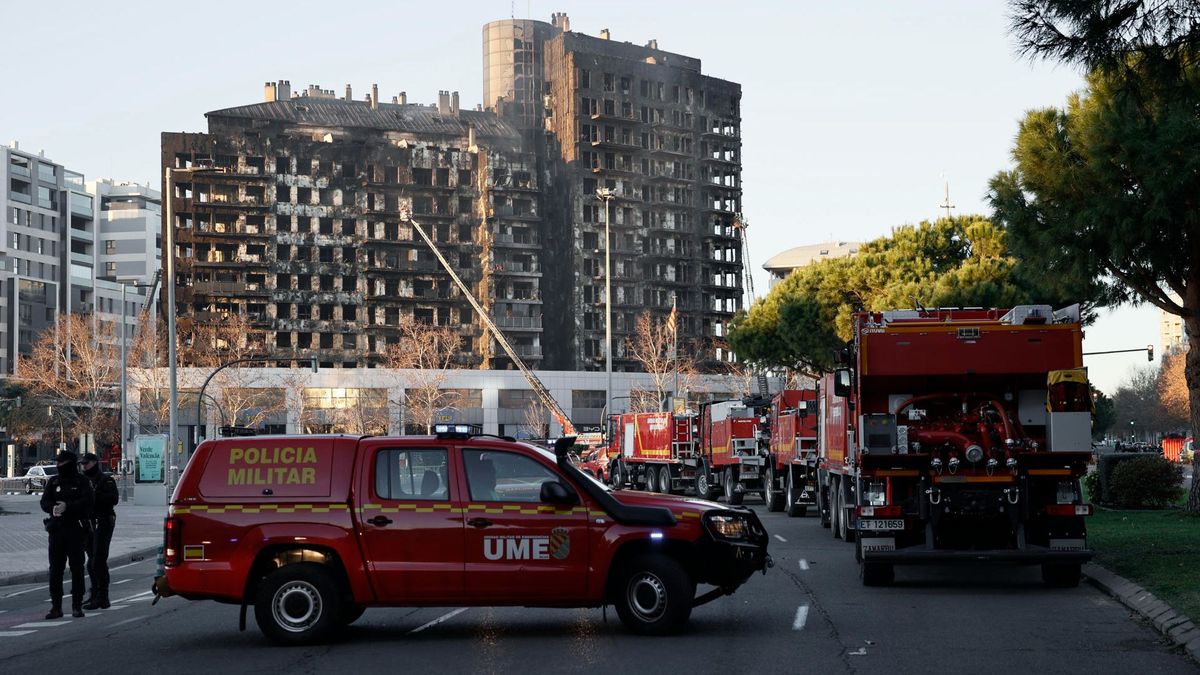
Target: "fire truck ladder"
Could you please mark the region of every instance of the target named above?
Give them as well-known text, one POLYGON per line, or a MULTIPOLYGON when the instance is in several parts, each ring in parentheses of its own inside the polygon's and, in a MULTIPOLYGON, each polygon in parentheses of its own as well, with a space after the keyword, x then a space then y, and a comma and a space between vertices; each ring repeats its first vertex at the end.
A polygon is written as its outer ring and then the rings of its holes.
POLYGON ((576 436, 576 430, 566 414, 561 408, 545 386, 519 357, 504 335, 480 305, 474 295, 443 256, 439 249, 420 224, 407 213, 401 213, 401 220, 410 223, 433 252, 442 266, 446 270, 498 343, 524 376, 539 400, 562 426, 564 436, 576 436))

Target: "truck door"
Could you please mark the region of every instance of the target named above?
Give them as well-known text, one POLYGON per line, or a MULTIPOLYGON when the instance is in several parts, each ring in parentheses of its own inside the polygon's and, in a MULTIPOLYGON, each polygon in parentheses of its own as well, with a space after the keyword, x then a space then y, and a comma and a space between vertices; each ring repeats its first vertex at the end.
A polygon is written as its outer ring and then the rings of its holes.
POLYGON ((368 449, 360 483, 360 523, 369 569, 381 600, 385 602, 420 601, 461 601, 464 586, 464 546, 463 535, 464 503, 451 480, 450 453, 447 448, 393 447, 382 444, 368 449))
POLYGON ((564 602, 585 597, 589 557, 587 530, 588 522, 586 506, 557 507, 540 502, 541 485, 547 481, 563 481, 556 471, 531 457, 514 451, 462 448, 462 461, 469 500, 465 524, 466 554, 466 591, 469 597, 502 602, 564 602))

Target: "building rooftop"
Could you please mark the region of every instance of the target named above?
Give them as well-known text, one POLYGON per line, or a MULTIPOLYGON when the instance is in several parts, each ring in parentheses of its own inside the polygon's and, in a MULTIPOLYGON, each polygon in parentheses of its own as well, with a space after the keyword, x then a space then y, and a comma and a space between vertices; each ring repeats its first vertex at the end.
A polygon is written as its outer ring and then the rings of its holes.
POLYGON ((823 259, 846 257, 856 254, 861 246, 861 242, 829 241, 820 243, 795 247, 786 250, 767 260, 763 265, 764 269, 771 272, 787 272, 823 259))
POLYGON ((440 114, 436 106, 416 104, 394 104, 381 102, 373 108, 371 102, 307 96, 298 96, 288 100, 264 102, 206 112, 208 118, 237 118, 270 121, 321 128, 336 127, 371 129, 407 133, 465 137, 472 126, 480 138, 500 138, 518 140, 522 137, 515 127, 492 112, 464 110, 448 114, 440 114))

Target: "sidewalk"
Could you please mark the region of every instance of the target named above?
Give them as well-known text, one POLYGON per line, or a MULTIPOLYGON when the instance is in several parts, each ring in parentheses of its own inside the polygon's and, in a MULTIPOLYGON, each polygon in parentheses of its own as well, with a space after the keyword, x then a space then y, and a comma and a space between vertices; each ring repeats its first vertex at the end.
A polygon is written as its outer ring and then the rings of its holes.
MULTIPOLYGON (((0 495, 0 586, 43 581, 48 578, 47 536, 42 523, 44 517, 39 504, 40 494, 29 495, 0 495)), ((110 551, 110 566, 127 563, 136 558, 155 557, 162 542, 162 525, 166 512, 165 506, 134 506, 131 490, 129 501, 120 503, 116 506, 117 520, 110 551)))

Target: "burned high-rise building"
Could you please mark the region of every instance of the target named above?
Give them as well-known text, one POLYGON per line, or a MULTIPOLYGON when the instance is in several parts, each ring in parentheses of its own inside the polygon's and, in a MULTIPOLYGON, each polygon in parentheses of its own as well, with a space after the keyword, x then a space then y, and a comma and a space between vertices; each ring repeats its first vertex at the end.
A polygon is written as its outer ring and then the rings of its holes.
POLYGON ((231 313, 248 318, 251 349, 284 364, 316 354, 323 367, 362 367, 376 363, 386 344, 397 341, 402 319, 457 327, 463 339, 462 365, 500 368, 511 367, 502 351, 498 353, 469 304, 401 213, 409 210, 503 328, 520 357, 532 366, 541 366, 541 233, 536 162, 513 125, 490 112, 461 110, 457 92, 440 92, 436 105, 410 104, 403 93, 385 104, 374 87, 366 100, 354 100, 349 85, 344 98, 314 86, 292 97, 289 82, 267 83, 264 102, 207 113, 208 133, 163 133, 163 166, 176 168, 171 186, 165 186, 176 231, 178 313, 182 340, 199 324, 224 322, 231 313))
POLYGON ((551 22, 511 19, 484 26, 484 110, 461 110, 457 93, 440 92, 435 106, 409 103, 403 93, 384 103, 375 87, 363 100, 313 86, 293 94, 287 81, 267 83, 263 102, 208 113, 208 133, 163 134, 163 165, 181 170, 167 189, 176 230, 178 309, 182 333, 237 313, 250 319, 249 343, 280 364, 314 355, 328 368, 373 365, 403 319, 455 326, 463 337, 462 365, 495 368, 512 367, 430 251, 400 215, 407 208, 428 230, 525 362, 538 369, 595 370, 604 369, 606 247, 611 254, 612 322, 615 370, 641 369, 625 348, 642 311, 664 318, 676 306, 679 346, 709 370, 732 358, 725 343, 726 327, 742 303, 740 85, 702 74, 700 60, 659 49, 654 40, 642 46, 571 32, 566 14, 555 14, 551 22), (606 214, 610 220, 610 243, 604 242, 606 214))
POLYGON ((623 349, 640 313, 647 310, 662 317, 678 306, 679 344, 709 366, 732 359, 724 339, 729 322, 742 303, 740 85, 702 74, 700 59, 661 50, 654 39, 643 46, 612 40, 607 28, 595 37, 572 32, 566 14, 554 14, 551 23, 528 20, 506 20, 489 23, 483 28, 485 102, 525 131, 547 161, 552 184, 543 186, 543 212, 564 249, 555 252, 556 267, 548 271, 547 284, 572 291, 553 331, 570 342, 573 368, 602 369, 604 352, 604 243, 606 204, 595 196, 598 189, 611 190, 610 211, 614 367, 624 370, 639 368, 623 349))

